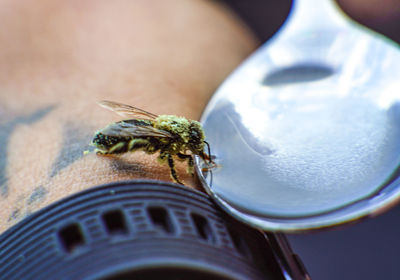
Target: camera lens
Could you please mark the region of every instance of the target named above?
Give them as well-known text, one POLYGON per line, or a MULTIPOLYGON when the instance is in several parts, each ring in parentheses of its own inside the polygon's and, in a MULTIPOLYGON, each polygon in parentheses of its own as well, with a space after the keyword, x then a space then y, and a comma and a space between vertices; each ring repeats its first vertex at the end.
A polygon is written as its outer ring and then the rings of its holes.
POLYGON ((271 249, 263 234, 226 217, 203 193, 174 184, 154 181, 130 181, 111 184, 89 189, 60 201, 30 216, 0 236, 0 279, 156 279, 280 279, 281 275, 271 249))

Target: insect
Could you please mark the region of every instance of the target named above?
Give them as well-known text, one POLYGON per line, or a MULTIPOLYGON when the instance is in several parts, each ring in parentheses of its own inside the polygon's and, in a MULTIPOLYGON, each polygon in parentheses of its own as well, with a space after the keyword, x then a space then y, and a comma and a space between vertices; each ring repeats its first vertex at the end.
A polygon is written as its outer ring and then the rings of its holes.
POLYGON ((96 132, 92 141, 92 145, 96 147, 95 152, 98 154, 119 154, 141 150, 148 154, 152 154, 159 152, 158 159, 160 163, 167 163, 170 169, 170 175, 175 182, 182 184, 178 177, 175 167, 174 158, 183 161, 187 160, 188 168, 188 173, 194 175, 193 168, 194 164, 193 155, 198 155, 206 162, 213 163, 210 156, 210 146, 205 140, 205 135, 200 123, 196 121, 173 115, 156 115, 135 107, 111 101, 100 101, 99 105, 129 119, 113 123, 96 132), (204 151, 206 144, 208 149, 208 155, 204 151))

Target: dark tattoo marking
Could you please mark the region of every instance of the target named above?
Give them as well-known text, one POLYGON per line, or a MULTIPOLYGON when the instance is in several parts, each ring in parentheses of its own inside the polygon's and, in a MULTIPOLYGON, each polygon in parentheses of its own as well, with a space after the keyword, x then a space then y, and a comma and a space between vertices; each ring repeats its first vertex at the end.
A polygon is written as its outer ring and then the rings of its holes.
POLYGON ((69 122, 64 125, 63 139, 62 148, 53 164, 51 174, 50 172, 50 177, 53 177, 59 173, 63 169, 67 167, 76 161, 83 157, 83 152, 89 148, 88 145, 92 137, 90 129, 84 128, 73 123, 69 122))
POLYGON ((7 151, 8 147, 9 139, 12 133, 17 126, 21 124, 31 124, 37 122, 43 118, 56 107, 53 105, 42 109, 38 110, 31 114, 26 116, 19 116, 11 120, 4 123, 0 122, 0 195, 3 197, 7 197, 9 191, 6 173, 7 157, 7 151))
POLYGON ((39 203, 39 202, 43 201, 48 191, 45 187, 41 186, 37 186, 32 192, 30 196, 26 198, 22 195, 18 197, 16 202, 13 204, 15 204, 15 208, 11 213, 8 218, 8 222, 14 222, 22 219, 30 215, 34 209, 35 207, 35 203, 39 203))
POLYGON ((8 219, 8 222, 17 221, 21 220, 26 217, 30 215, 32 212, 30 210, 26 210, 24 213, 21 209, 15 209, 10 215, 8 219))
POLYGON ((40 202, 40 201, 44 200, 45 197, 48 192, 48 191, 45 187, 41 186, 35 188, 30 196, 27 200, 27 204, 30 205, 36 202, 40 202))
POLYGON ((10 215, 8 219, 8 222, 10 222, 17 219, 21 216, 21 210, 19 209, 15 209, 10 215))

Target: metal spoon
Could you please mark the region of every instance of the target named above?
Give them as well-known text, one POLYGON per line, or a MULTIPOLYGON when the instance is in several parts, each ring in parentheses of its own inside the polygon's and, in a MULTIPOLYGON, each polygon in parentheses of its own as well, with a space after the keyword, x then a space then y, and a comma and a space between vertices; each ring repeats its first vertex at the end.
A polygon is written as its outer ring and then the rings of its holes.
POLYGON ((217 165, 208 172, 204 172, 200 159, 196 159, 197 171, 206 190, 228 213, 245 222, 264 230, 301 231, 336 225, 378 213, 398 200, 400 196, 400 78, 400 51, 396 45, 383 37, 364 28, 349 20, 338 9, 333 0, 294 0, 291 14, 282 29, 241 65, 221 86, 208 104, 201 119, 217 165))

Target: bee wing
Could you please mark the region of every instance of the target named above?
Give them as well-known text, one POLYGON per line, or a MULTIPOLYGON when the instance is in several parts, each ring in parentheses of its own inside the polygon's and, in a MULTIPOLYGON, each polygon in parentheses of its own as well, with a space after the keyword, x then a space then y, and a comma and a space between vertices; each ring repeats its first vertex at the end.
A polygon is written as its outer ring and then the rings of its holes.
POLYGON ((99 105, 120 115, 127 118, 138 117, 144 117, 149 119, 153 119, 157 118, 157 115, 151 113, 135 107, 116 102, 103 100, 98 102, 99 105))
POLYGON ((151 126, 145 125, 140 125, 128 122, 121 121, 116 123, 111 124, 103 129, 101 132, 102 133, 109 136, 130 137, 141 137, 146 136, 157 137, 161 137, 172 138, 173 136, 169 132, 155 128, 151 126))

